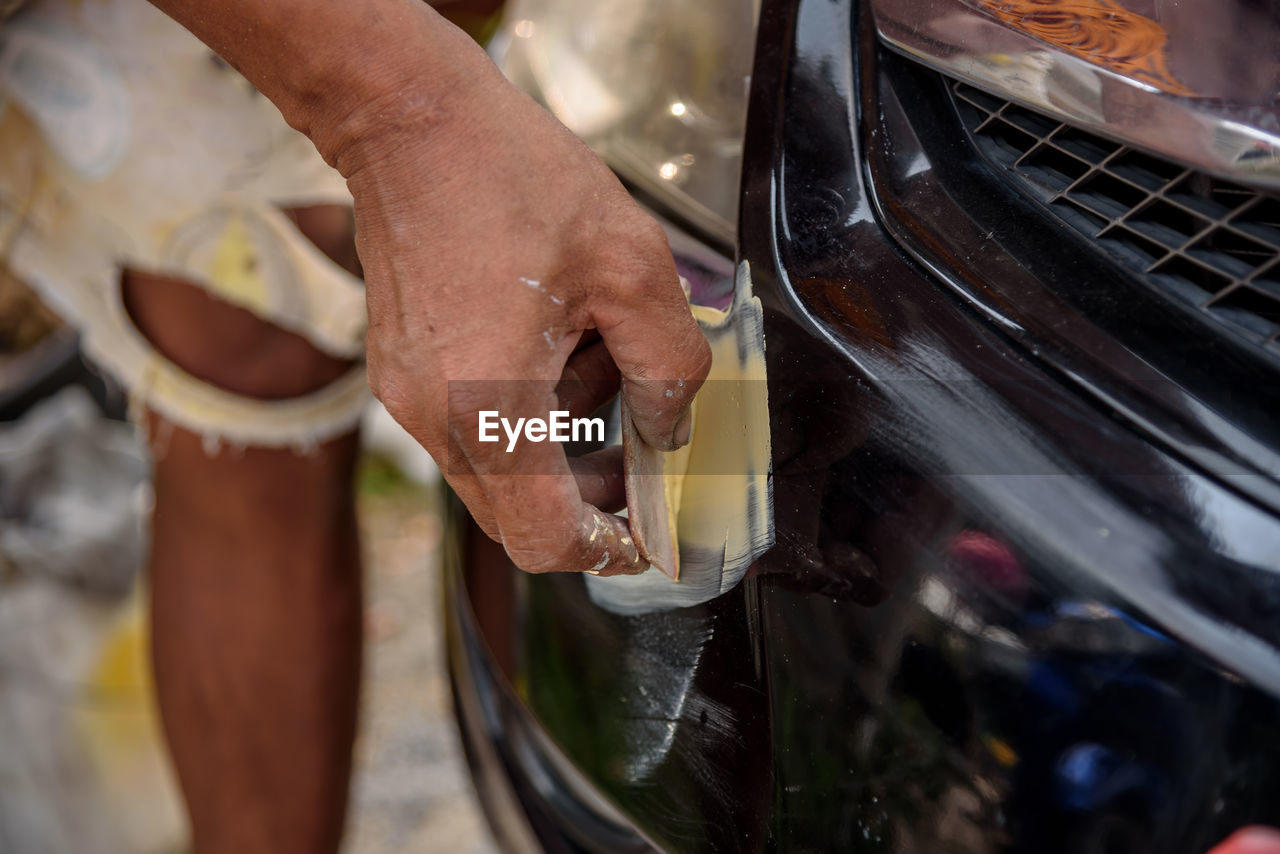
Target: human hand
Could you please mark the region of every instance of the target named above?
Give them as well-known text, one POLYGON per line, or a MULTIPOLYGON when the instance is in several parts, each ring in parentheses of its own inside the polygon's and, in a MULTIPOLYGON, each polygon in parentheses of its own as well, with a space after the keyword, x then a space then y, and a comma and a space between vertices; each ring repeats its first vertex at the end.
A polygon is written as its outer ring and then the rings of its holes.
POLYGON ((1256 825, 1244 828, 1231 835, 1228 839, 1213 848, 1208 854, 1280 854, 1280 830, 1256 825))
POLYGON ((685 302, 661 227, 640 211, 608 169, 557 121, 506 82, 478 45, 425 4, 414 0, 319 3, 314 0, 152 0, 239 70, 346 177, 355 200, 357 246, 365 272, 369 318, 367 344, 370 385, 389 410, 434 457, 484 530, 526 571, 636 572, 644 568, 625 521, 597 508, 621 505, 620 453, 576 462, 577 480, 559 444, 523 444, 516 453, 478 441, 477 410, 491 408, 512 419, 563 409, 585 416, 619 384, 642 438, 664 450, 682 443, 679 424, 709 368, 710 351, 685 302))
POLYGON ((453 88, 442 94, 439 82, 423 78, 400 82, 359 114, 346 117, 340 143, 323 152, 346 174, 355 202, 357 246, 364 268, 369 305, 368 360, 370 384, 387 409, 433 456, 485 532, 502 543, 515 564, 528 571, 589 570, 608 574, 645 569, 625 520, 603 511, 623 504, 619 455, 609 452, 570 466, 559 444, 522 442, 509 454, 504 443, 479 442, 477 411, 494 409, 506 417, 543 417, 557 409, 585 417, 620 387, 640 434, 652 446, 671 450, 689 439, 682 418, 709 368, 710 350, 688 311, 663 230, 637 207, 610 171, 553 117, 507 83, 478 49, 458 43, 453 88))

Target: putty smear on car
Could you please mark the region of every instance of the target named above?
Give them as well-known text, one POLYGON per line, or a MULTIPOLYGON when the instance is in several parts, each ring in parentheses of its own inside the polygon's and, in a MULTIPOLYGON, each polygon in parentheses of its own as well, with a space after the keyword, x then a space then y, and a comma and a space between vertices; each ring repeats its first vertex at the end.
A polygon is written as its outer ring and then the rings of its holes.
POLYGON ((726 593, 742 579, 750 565, 774 543, 770 432, 764 351, 763 313, 760 301, 753 294, 748 264, 738 266, 733 300, 727 311, 696 305, 690 306, 712 349, 712 365, 707 380, 694 400, 691 439, 682 450, 661 454, 661 473, 637 474, 640 488, 674 525, 674 542, 678 551, 678 581, 653 569, 635 576, 585 577, 592 601, 613 613, 632 615, 695 605, 726 593))

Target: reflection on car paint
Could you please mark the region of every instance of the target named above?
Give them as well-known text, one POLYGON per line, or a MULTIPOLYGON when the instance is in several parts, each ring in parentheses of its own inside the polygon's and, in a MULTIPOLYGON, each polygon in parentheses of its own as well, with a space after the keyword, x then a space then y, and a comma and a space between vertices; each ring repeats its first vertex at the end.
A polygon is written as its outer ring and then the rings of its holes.
MULTIPOLYGON (((747 154, 743 236, 766 310, 773 401, 778 543, 757 572, 774 745, 775 802, 769 819, 773 850, 826 850, 834 839, 853 851, 1204 852, 1243 823, 1276 819, 1280 769, 1280 667, 1273 606, 1277 556, 1256 545, 1275 537, 1277 520, 1097 409, 1071 383, 1044 371, 1035 337, 1016 315, 1035 294, 1004 245, 1018 229, 1017 212, 990 204, 1005 219, 1005 234, 968 228, 965 218, 988 213, 972 196, 948 196, 938 172, 964 170, 957 150, 920 114, 942 159, 901 131, 897 102, 882 110, 868 96, 893 87, 867 50, 863 93, 849 89, 843 43, 822 36, 845 26, 828 4, 801 4, 790 61, 752 107, 756 133, 780 126, 774 153, 747 154), (897 182, 873 206, 886 219, 933 211, 909 263, 873 218, 830 216, 832 189, 851 211, 867 210, 864 177, 856 165, 866 139, 872 164, 897 182), (923 270, 957 269, 958 286, 989 300, 976 324, 968 301, 951 295, 923 270), (839 116, 860 100, 868 110, 862 126, 839 116), (1249 532, 1255 544, 1224 544, 1222 531, 1249 532)), ((1080 333, 1072 306, 1058 303, 1056 321, 1080 333)), ((1085 330, 1076 347, 1105 340, 1085 330)))
POLYGON ((1124 75, 1136 78, 1171 94, 1188 95, 1194 94, 1168 71, 1165 50, 1168 34, 1156 20, 1128 9, 1113 0, 977 0, 979 6, 1004 23, 1069 52, 1087 61, 1124 75))

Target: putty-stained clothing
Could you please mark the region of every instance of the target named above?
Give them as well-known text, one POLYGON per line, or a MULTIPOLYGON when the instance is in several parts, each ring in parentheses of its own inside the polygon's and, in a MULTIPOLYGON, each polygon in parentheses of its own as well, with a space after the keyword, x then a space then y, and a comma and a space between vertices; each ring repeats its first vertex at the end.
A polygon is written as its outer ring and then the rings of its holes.
POLYGON ((81 329, 85 351, 128 386, 133 398, 178 424, 220 441, 273 446, 314 444, 352 428, 369 396, 362 364, 317 393, 282 401, 263 401, 235 395, 197 380, 157 353, 131 323, 120 300, 119 275, 124 267, 186 279, 280 327, 302 334, 319 349, 337 357, 360 358, 366 321, 362 283, 321 254, 279 209, 286 207, 351 202, 343 179, 320 158, 307 138, 289 127, 272 104, 193 36, 144 0, 34 0, 0 25, 0 255, 17 276, 37 288, 50 304, 81 329))

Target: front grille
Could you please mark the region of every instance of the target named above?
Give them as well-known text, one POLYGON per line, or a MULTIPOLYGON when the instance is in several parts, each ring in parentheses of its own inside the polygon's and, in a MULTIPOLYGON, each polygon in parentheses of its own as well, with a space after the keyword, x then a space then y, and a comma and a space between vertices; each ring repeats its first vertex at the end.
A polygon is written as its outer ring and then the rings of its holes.
POLYGON ((957 81, 953 86, 956 106, 977 147, 989 160, 1117 262, 1144 277, 1149 284, 1184 306, 1204 313, 1224 325, 1220 328, 1280 354, 1280 199, 1144 153, 1062 123, 957 81))

